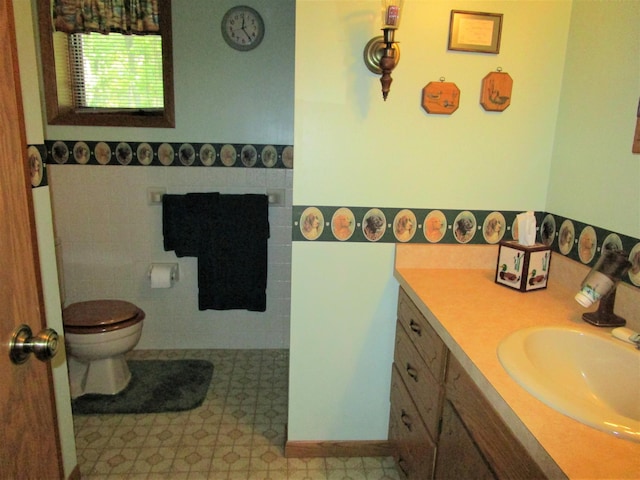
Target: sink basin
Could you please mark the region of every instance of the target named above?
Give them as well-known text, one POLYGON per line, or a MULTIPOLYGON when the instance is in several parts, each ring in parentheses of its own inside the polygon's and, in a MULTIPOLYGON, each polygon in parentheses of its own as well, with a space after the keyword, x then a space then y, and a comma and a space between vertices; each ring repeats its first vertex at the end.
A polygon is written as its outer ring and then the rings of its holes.
POLYGON ((582 423, 625 439, 640 442, 640 352, 630 345, 608 336, 605 332, 594 333, 577 329, 556 327, 537 327, 518 331, 504 339, 498 347, 498 356, 502 365, 512 378, 532 395, 556 410, 582 423))

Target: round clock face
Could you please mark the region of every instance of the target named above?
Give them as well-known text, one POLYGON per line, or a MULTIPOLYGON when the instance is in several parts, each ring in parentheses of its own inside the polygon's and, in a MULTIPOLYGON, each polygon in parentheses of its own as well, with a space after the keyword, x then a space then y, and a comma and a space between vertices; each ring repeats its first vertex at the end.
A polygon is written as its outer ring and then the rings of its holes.
POLYGON ((227 44, 233 48, 242 51, 247 51, 256 48, 261 42, 263 38, 265 30, 263 19, 257 11, 252 8, 245 6, 237 6, 228 10, 223 18, 221 27, 223 37, 227 44))

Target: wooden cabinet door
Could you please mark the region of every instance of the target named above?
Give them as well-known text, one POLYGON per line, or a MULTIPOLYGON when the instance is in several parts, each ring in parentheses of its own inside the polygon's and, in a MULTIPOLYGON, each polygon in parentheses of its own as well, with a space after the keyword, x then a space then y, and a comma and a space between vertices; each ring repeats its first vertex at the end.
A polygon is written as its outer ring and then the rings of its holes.
POLYGON ((450 355, 446 381, 446 399, 452 404, 473 441, 479 450, 490 465, 497 478, 530 480, 547 478, 519 441, 497 413, 454 356, 450 355))
POLYGON ((482 455, 479 451, 453 407, 449 401, 445 401, 443 406, 442 423, 442 429, 439 439, 434 478, 438 480, 449 479, 453 480, 464 479, 487 480, 496 478, 482 455))

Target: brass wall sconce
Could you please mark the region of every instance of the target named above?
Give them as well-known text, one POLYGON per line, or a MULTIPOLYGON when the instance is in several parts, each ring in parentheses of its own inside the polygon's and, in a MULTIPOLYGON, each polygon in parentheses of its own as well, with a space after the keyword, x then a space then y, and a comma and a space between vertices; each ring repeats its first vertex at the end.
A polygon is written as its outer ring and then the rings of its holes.
POLYGON ((399 62, 400 55, 400 51, 395 39, 395 32, 399 26, 404 0, 381 0, 382 4, 382 25, 383 35, 372 38, 366 45, 363 53, 365 65, 372 73, 381 74, 380 83, 381 81, 383 98, 386 102, 392 80, 391 73, 399 62))

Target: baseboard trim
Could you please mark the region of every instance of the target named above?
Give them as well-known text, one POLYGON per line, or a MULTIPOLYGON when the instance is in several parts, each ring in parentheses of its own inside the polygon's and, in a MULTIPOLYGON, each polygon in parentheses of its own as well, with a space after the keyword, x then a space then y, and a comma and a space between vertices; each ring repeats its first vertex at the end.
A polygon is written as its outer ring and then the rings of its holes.
POLYGON ((79 465, 76 465, 72 472, 71 473, 68 478, 68 480, 80 480, 81 478, 81 474, 79 465))
POLYGON ((322 457, 366 457, 393 456, 393 451, 390 442, 386 440, 378 441, 289 441, 285 442, 284 457, 289 458, 322 457))

